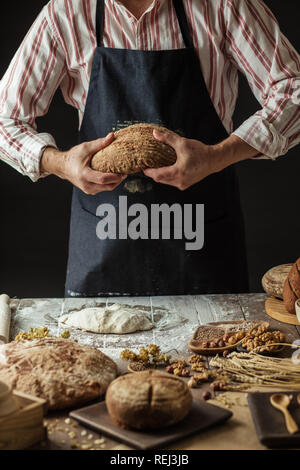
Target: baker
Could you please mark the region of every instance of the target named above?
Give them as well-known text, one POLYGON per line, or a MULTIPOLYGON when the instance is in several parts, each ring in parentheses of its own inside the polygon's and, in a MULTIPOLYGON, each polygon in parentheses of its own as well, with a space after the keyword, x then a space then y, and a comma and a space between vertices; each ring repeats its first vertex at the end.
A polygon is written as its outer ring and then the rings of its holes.
POLYGON ((35 181, 52 173, 74 184, 66 291, 67 296, 136 295, 155 295, 246 292, 248 287, 243 220, 241 212, 238 187, 233 164, 249 158, 277 158, 300 141, 300 57, 282 34, 273 15, 261 0, 97 0, 51 0, 44 8, 27 35, 1 82, 0 93, 0 158, 35 181), (187 250, 185 237, 169 239, 112 239, 100 240, 96 233, 98 223, 97 208, 102 204, 117 206, 121 196, 126 196, 128 206, 137 203, 145 205, 150 212, 152 204, 205 205, 204 246, 197 250, 187 250), (159 124, 176 132, 177 136, 154 131, 154 138, 175 148, 177 160, 174 165, 160 169, 146 169, 139 177, 141 182, 147 181, 146 190, 132 193, 126 190, 127 175, 105 174, 91 170, 90 160, 97 151, 111 143, 115 136, 110 132, 127 124, 140 122, 159 124), (54 92, 60 85, 66 102, 78 109, 80 118, 79 145, 65 152, 59 151, 52 135, 36 131, 35 119, 47 112, 54 92), (233 132, 232 117, 237 96, 237 69, 243 72, 261 105, 260 109, 233 132))

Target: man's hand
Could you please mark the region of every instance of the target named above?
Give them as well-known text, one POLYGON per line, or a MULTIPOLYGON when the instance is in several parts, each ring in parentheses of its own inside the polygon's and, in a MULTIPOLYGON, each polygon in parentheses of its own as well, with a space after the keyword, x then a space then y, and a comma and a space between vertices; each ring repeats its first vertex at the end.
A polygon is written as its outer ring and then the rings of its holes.
POLYGON ((88 142, 83 143, 72 148, 66 152, 61 152, 54 148, 47 147, 44 152, 41 159, 41 171, 50 174, 54 174, 59 177, 67 180, 87 194, 94 195, 104 191, 112 191, 128 176, 109 173, 103 173, 93 170, 90 166, 91 159, 96 152, 109 145, 114 139, 114 134, 109 134, 107 137, 88 142))
POLYGON ((232 135, 227 139, 219 144, 210 146, 204 144, 200 141, 184 138, 178 135, 163 133, 154 129, 153 135, 156 139, 173 147, 177 155, 177 160, 175 164, 170 166, 156 169, 145 169, 144 173, 153 179, 157 182, 174 186, 181 190, 184 190, 207 177, 209 175, 221 171, 226 167, 241 160, 255 156, 258 152, 237 136, 232 135))

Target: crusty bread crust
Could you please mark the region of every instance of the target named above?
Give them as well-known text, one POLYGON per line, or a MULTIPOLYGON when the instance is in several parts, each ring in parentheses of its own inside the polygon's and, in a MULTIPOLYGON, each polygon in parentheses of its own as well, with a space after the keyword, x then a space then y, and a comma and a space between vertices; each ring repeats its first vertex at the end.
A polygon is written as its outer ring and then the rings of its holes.
POLYGON ((103 395, 111 381, 117 376, 117 366, 112 360, 97 349, 81 345, 76 342, 59 338, 48 337, 43 339, 14 341, 6 345, 0 346, 0 381, 7 382, 13 389, 48 400, 49 410, 57 410, 79 405, 103 395))
POLYGON ((172 147, 155 139, 153 135, 153 130, 156 129, 166 133, 173 133, 173 132, 161 126, 153 124, 136 124, 127 127, 115 132, 115 140, 108 146, 96 153, 91 160, 91 167, 95 170, 105 173, 132 174, 147 168, 157 168, 171 165, 176 162, 176 152, 172 147))
POLYGON ((289 273, 284 285, 283 292, 283 297, 284 303, 286 308, 289 313, 296 314, 295 306, 295 302, 300 298, 300 257, 293 265, 289 273))
POLYGON ((262 285, 265 292, 272 296, 278 297, 283 299, 283 289, 285 281, 291 269, 292 264, 284 264, 272 268, 267 271, 264 275, 262 279, 262 285))
POLYGON ((113 381, 108 388, 106 395, 106 403, 108 411, 113 420, 119 425, 123 427, 142 429, 159 429, 179 422, 186 417, 190 410, 192 403, 192 395, 186 383, 181 379, 166 373, 150 370, 124 375, 113 381))

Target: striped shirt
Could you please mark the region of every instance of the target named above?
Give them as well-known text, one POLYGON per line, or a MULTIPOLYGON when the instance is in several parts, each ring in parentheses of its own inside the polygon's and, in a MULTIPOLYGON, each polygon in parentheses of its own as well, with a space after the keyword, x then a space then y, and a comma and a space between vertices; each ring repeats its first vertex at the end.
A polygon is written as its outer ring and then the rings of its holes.
MULTIPOLYGON (((284 154, 300 141, 300 56, 282 33, 276 20, 262 0, 183 0, 194 44, 209 93, 217 112, 227 131, 238 136, 263 155, 273 159, 284 154), (245 75, 254 94, 260 104, 259 110, 233 132, 232 118, 238 93, 238 69, 245 75)), ((46 114, 56 89, 60 87, 66 102, 78 110, 80 123, 82 119, 88 91, 93 56, 96 46, 95 18, 97 0, 51 0, 43 9, 27 34, 0 83, 0 158, 34 181, 45 175, 41 174, 39 169, 41 156, 46 146, 57 146, 52 135, 38 132, 35 121, 38 117, 46 114)), ((138 21, 118 0, 105 0, 106 15, 104 37, 104 47, 146 50, 167 50, 185 47, 180 31, 172 0, 155 0, 138 21)))

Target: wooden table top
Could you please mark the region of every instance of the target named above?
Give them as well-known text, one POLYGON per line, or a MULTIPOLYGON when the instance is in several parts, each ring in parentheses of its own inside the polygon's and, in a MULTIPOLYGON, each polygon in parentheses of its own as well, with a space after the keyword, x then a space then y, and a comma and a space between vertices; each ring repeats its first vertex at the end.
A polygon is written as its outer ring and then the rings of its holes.
MULTIPOLYGON (((58 317, 73 310, 82 308, 116 303, 120 303, 145 309, 151 312, 152 319, 156 321, 167 316, 177 320, 177 325, 171 328, 163 330, 158 329, 126 335, 102 335, 71 329, 71 339, 77 339, 80 343, 99 348, 117 363, 121 374, 126 371, 126 364, 120 360, 120 351, 126 348, 138 348, 152 343, 160 346, 163 352, 175 349, 182 358, 186 358, 191 354, 188 350, 187 345, 198 325, 214 321, 243 320, 267 320, 273 328, 279 329, 285 333, 289 342, 300 338, 300 327, 281 323, 270 318, 266 315, 264 305, 267 295, 259 294, 181 296, 153 297, 68 298, 64 299, 13 299, 11 303, 12 309, 12 318, 10 335, 11 341, 20 331, 27 331, 32 327, 39 328, 45 326, 49 328, 52 335, 59 336, 62 332, 57 322, 58 317)), ((37 448, 56 449, 80 448, 85 447, 95 449, 129 449, 124 445, 105 436, 105 442, 101 441, 102 436, 85 428, 72 420, 68 420, 68 412, 47 415, 45 419, 48 430, 48 441, 37 448)), ((213 434, 209 431, 175 443, 168 448, 183 450, 192 449, 212 449, 215 441, 214 437, 219 432, 221 438, 217 440, 219 449, 240 449, 244 448, 259 449, 264 448, 257 439, 253 425, 248 416, 244 418, 248 423, 244 430, 250 438, 245 440, 242 423, 234 420, 236 409, 234 415, 229 422, 215 429, 213 434)), ((200 399, 204 388, 192 389, 195 399, 200 399)), ((237 410, 240 416, 250 411, 242 410, 237 410)))

